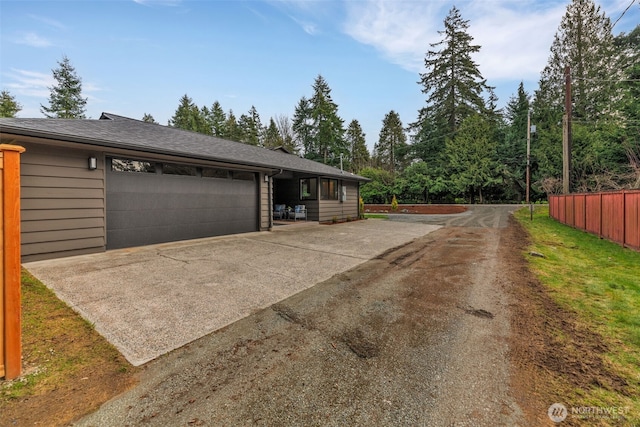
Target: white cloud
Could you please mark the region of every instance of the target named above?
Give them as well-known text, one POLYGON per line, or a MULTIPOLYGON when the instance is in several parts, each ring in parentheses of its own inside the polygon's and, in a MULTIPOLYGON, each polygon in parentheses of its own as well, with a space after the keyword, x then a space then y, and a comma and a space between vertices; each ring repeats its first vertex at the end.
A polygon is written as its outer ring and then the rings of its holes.
POLYGON ((51 27, 55 28, 59 30, 66 30, 67 28, 65 25, 58 21, 57 20, 42 16, 38 15, 36 15, 30 14, 32 15, 27 15, 31 18, 38 21, 43 23, 51 27))
POLYGON ((39 48, 52 46, 54 44, 46 38, 40 36, 34 32, 21 33, 14 41, 18 44, 21 44, 33 47, 37 47, 39 48))
POLYGON ((397 64, 410 71, 417 72, 422 69, 425 52, 429 49, 429 44, 438 40, 437 32, 442 26, 443 2, 431 2, 374 0, 374 1, 345 2, 347 16, 342 28, 345 33, 361 43, 375 47, 390 61, 397 64))
POLYGON ((50 72, 46 74, 41 72, 18 69, 11 69, 11 72, 6 75, 8 78, 4 80, 4 85, 13 93, 24 96, 45 98, 49 96, 50 92, 49 88, 55 84, 55 80, 50 72))
POLYGON ((303 30, 305 32, 310 35, 314 35, 317 34, 318 30, 317 25, 311 22, 299 19, 293 16, 289 17, 300 26, 303 30))
POLYGON ((171 7, 180 5, 182 2, 182 0, 133 0, 134 2, 135 3, 146 6, 167 6, 171 7))
MULTIPOLYGON (((538 77, 547 60, 550 46, 566 5, 553 4, 542 7, 539 2, 505 0, 485 1, 460 1, 458 7, 464 20, 469 20, 469 33, 474 39, 474 43, 481 46, 480 52, 473 57, 484 76, 491 83, 491 79, 529 79, 538 77)), ((348 14, 344 26, 344 32, 360 42, 375 47, 389 60, 412 72, 422 72, 425 55, 431 44, 442 40, 438 32, 444 29, 443 21, 450 9, 450 4, 444 2, 375 0, 363 2, 346 2, 348 14)))
POLYGON ((515 2, 504 2, 500 4, 496 2, 489 3, 477 2, 481 7, 473 12, 474 17, 470 23, 470 32, 474 38, 474 42, 482 47, 475 58, 484 77, 490 80, 495 79, 537 80, 548 60, 550 48, 566 6, 558 5, 542 10, 515 7, 515 2))

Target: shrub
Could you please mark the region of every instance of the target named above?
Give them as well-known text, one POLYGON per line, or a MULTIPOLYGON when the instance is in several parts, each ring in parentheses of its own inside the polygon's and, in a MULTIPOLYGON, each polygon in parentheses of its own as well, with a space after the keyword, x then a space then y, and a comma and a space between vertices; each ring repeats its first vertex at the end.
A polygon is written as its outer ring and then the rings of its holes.
POLYGON ((394 195, 392 199, 391 206, 392 211, 397 211, 398 207, 398 202, 395 195, 394 195))

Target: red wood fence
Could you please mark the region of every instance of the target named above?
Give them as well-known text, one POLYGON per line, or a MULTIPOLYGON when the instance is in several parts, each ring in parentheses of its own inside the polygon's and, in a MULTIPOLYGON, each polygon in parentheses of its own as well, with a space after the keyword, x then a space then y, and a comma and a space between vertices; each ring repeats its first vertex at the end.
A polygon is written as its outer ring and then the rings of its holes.
POLYGON ((565 224, 588 232, 630 248, 640 251, 640 190, 623 190, 621 191, 583 194, 553 195, 549 196, 549 208, 551 217, 565 224))
POLYGON ((26 149, 14 145, 0 144, 0 376, 8 380, 18 377, 21 373, 21 340, 20 245, 20 154, 26 149))

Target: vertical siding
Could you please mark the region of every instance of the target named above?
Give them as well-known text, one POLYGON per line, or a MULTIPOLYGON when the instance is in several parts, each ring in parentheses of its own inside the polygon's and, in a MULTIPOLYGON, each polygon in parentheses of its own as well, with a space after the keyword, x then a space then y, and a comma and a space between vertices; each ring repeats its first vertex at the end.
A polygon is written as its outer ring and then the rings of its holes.
POLYGON ((21 223, 22 257, 23 261, 29 261, 105 251, 105 210, 104 159, 101 153, 57 147, 46 147, 34 144, 24 144, 27 149, 21 159, 21 223), (98 170, 88 170, 88 156, 98 157, 98 170))

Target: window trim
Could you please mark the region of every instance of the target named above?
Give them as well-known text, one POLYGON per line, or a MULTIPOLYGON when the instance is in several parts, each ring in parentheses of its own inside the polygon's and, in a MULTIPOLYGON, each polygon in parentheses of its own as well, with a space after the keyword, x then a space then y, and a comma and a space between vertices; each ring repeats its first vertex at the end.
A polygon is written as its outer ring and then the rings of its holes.
POLYGON ((317 189, 318 182, 316 177, 309 177, 305 178, 299 178, 299 200, 318 200, 318 187, 317 189), (307 181, 308 196, 305 196, 305 193, 303 191, 303 182, 307 181))

